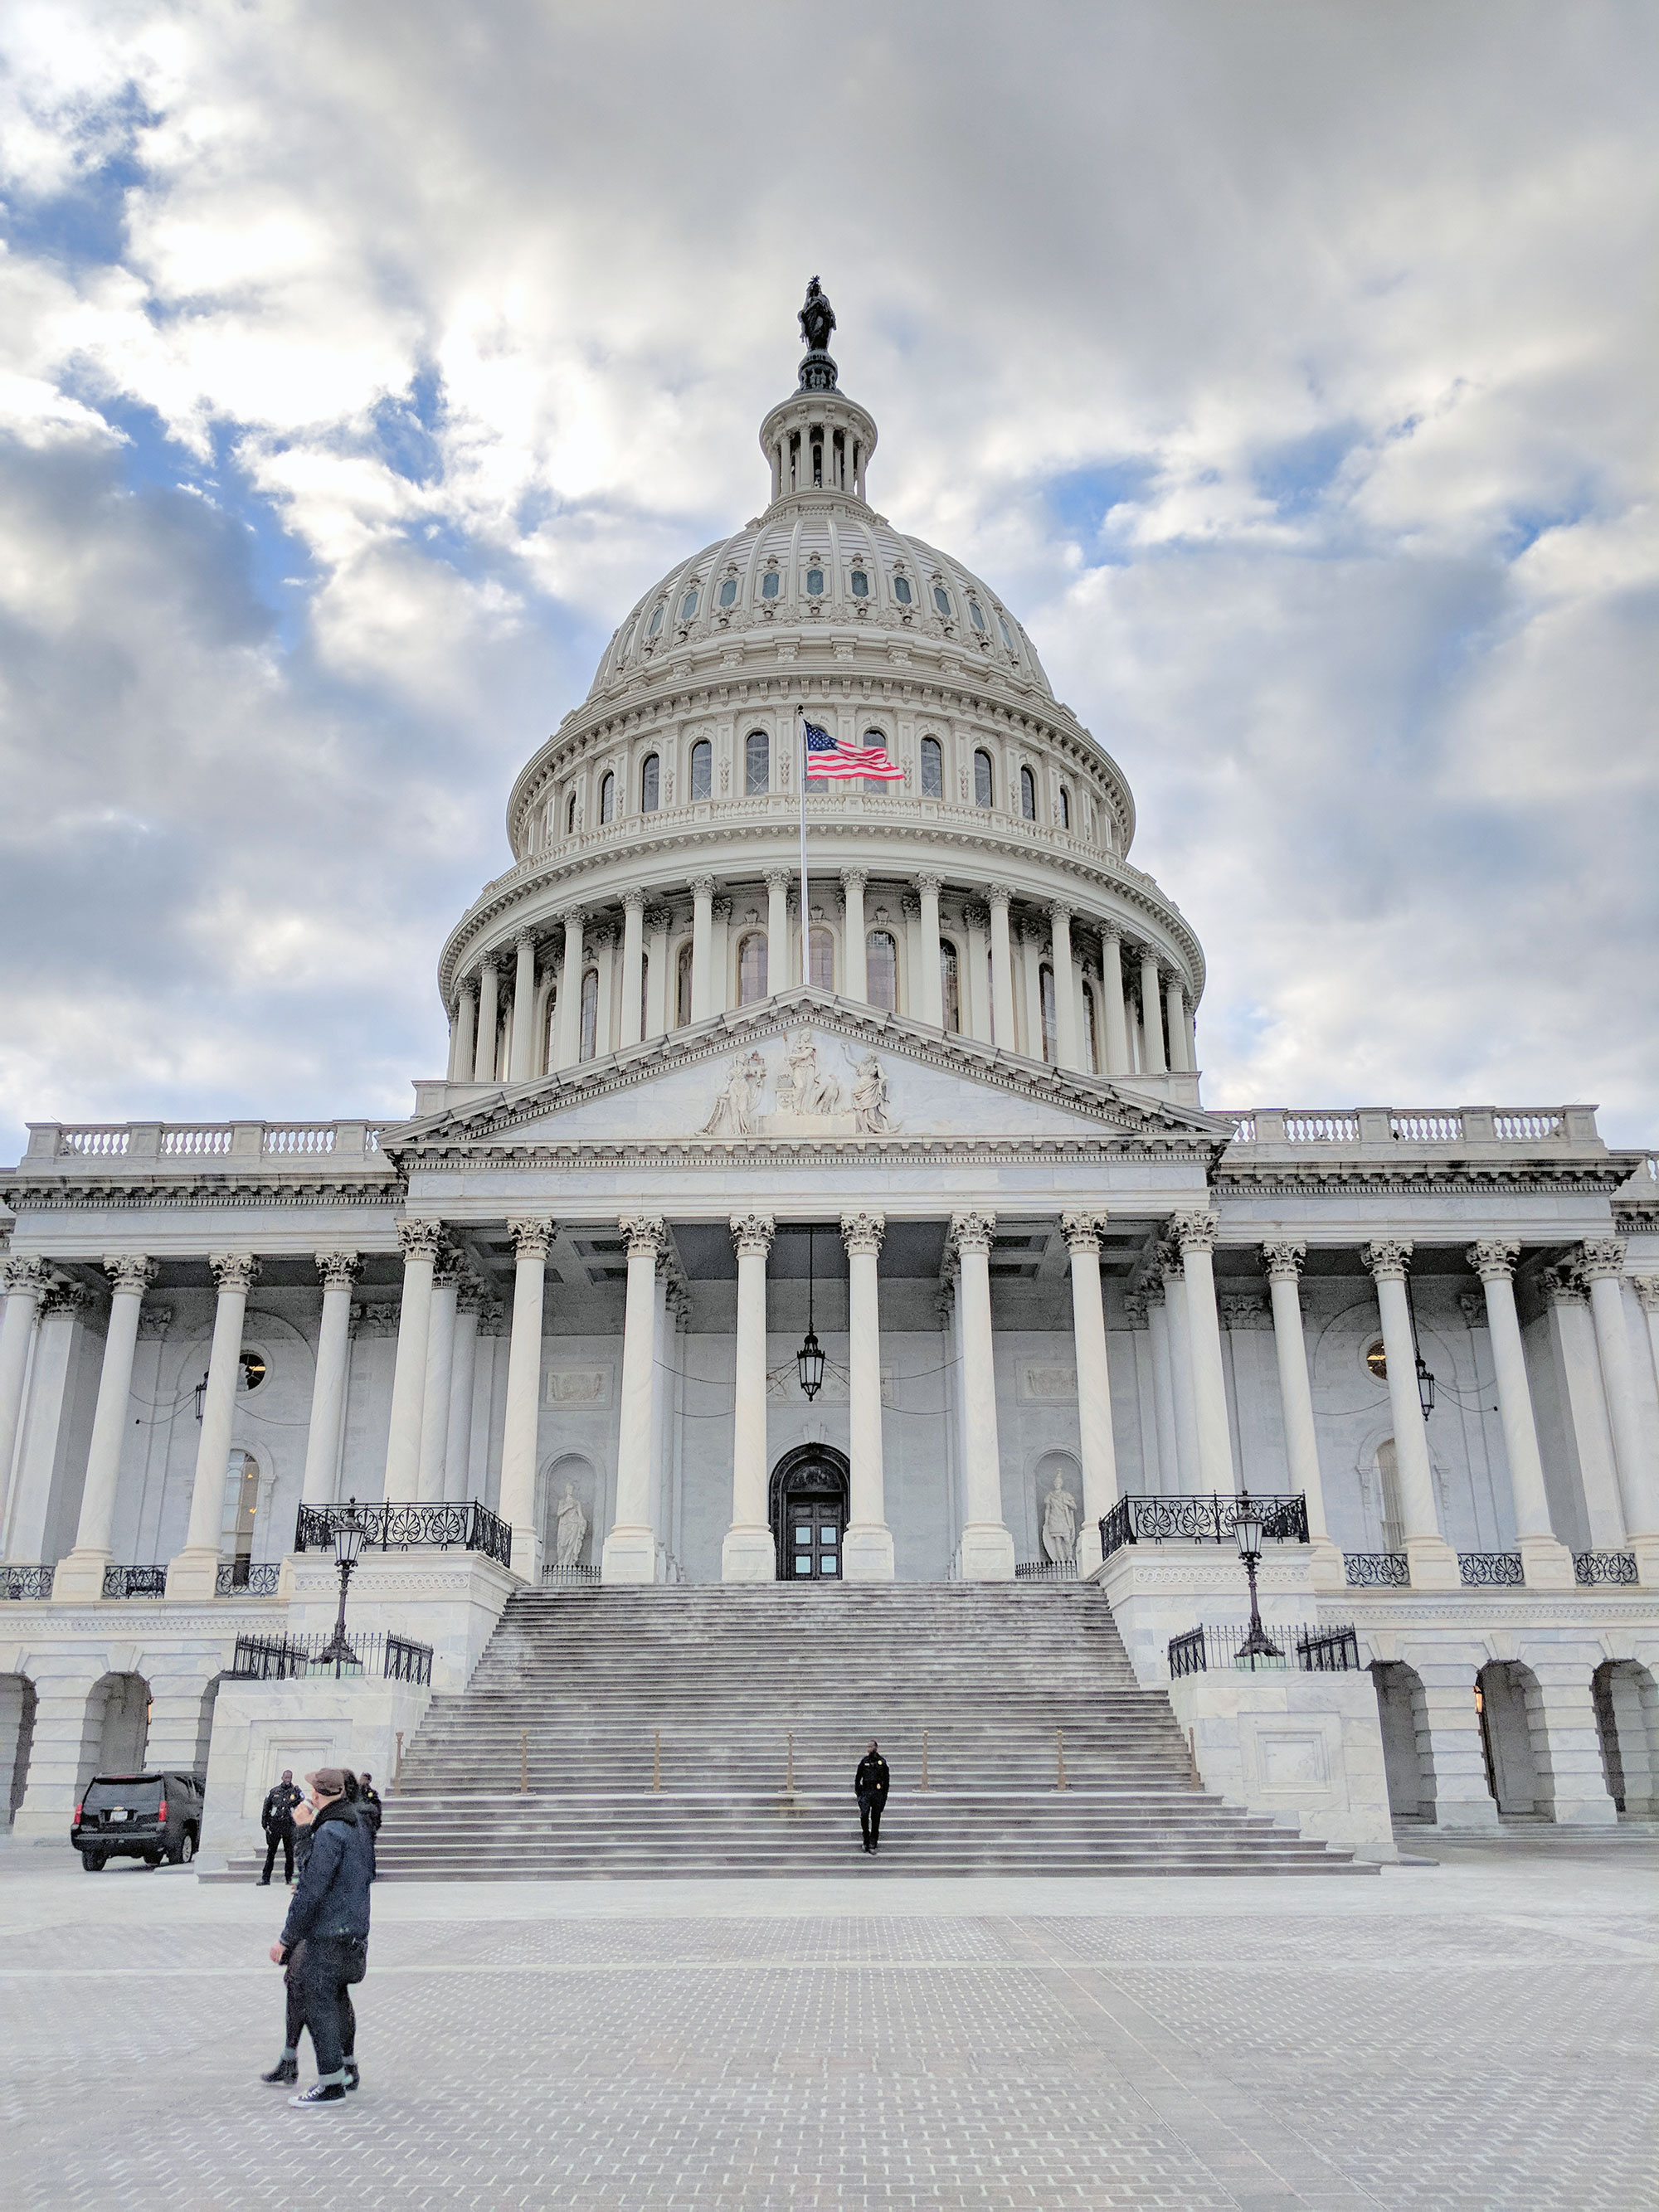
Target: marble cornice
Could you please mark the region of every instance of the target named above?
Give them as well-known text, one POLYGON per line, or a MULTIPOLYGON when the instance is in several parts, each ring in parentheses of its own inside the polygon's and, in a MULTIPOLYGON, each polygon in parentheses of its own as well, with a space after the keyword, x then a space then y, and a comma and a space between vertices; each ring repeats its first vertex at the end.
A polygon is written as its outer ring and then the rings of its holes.
POLYGON ((1273 1164, 1257 1170, 1243 1168, 1231 1159, 1224 1161, 1214 1179, 1214 1196, 1218 1202, 1261 1197, 1300 1199, 1409 1196, 1414 1194, 1485 1193, 1497 1187, 1522 1193, 1567 1190, 1604 1196, 1619 1188, 1626 1173, 1617 1162, 1570 1158, 1468 1160, 1407 1159, 1393 1153, 1373 1165, 1362 1160, 1273 1164))
POLYGON ((113 1208, 149 1211, 254 1206, 293 1209, 317 1207, 397 1209, 404 1195, 402 1182, 394 1176, 380 1176, 373 1184, 283 1182, 240 1176, 233 1163, 210 1179, 198 1164, 189 1181, 161 1174, 136 1180, 129 1170, 104 1178, 89 1172, 84 1161, 76 1161, 74 1176, 25 1176, 20 1169, 0 1177, 0 1200, 15 1212, 57 1212, 113 1208))
POLYGON ((448 1168, 579 1170, 597 1168, 739 1169, 931 1165, 941 1168, 1061 1163, 1097 1165, 1123 1160, 1204 1159, 1201 1146, 1104 1136, 1073 1139, 1018 1138, 702 1140, 694 1138, 629 1141, 538 1139, 518 1146, 476 1143, 434 1146, 410 1158, 410 1170, 448 1168))
POLYGON ((1510 1633, 1532 1627, 1578 1629, 1589 1632, 1606 1628, 1649 1629, 1659 1636, 1659 1590, 1606 1587, 1558 1589, 1483 1588, 1436 1592, 1354 1588, 1317 1594, 1316 1608, 1322 1625, 1352 1625, 1363 1634, 1386 1632, 1405 1635, 1427 1626, 1454 1628, 1474 1638, 1494 1632, 1510 1633))

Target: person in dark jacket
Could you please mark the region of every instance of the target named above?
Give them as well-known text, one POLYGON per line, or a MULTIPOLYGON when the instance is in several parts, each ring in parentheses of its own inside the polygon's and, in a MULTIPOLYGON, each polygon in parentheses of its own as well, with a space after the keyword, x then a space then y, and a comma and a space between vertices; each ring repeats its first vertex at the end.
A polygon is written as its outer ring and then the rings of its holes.
POLYGON ((358 1778, 358 1802, 360 1820, 367 1821, 377 1839, 383 1814, 383 1804, 380 1796, 372 1786, 372 1776, 365 1770, 358 1778))
POLYGON ((877 1741, 871 1740, 867 1752, 856 1770, 854 1786, 860 1812, 864 1851, 872 1854, 878 1850, 881 1817, 887 1798, 890 1778, 887 1764, 879 1753, 877 1741))
POLYGON ((372 1837, 345 1795, 345 1775, 341 1769, 324 1768, 308 1776, 314 1810, 309 1854, 272 1958, 280 1966, 304 1945, 301 1978, 305 2024, 311 2033, 319 2069, 318 2081, 289 2102, 299 2107, 341 2101, 361 2079, 355 2057, 355 2015, 349 1989, 364 1978, 374 1864, 372 1837))
MULTIPOLYGON (((303 1940, 289 1953, 284 1962, 285 2042, 276 2065, 259 2076, 263 2082, 275 2086, 296 2084, 298 2078, 298 2045, 305 2026, 304 1990, 305 1943, 303 1940)), ((295 1810, 295 1857, 297 1874, 302 1881, 312 1843, 314 1807, 304 1799, 295 1810)), ((343 2039, 343 2058, 348 2070, 348 2087, 356 2087, 354 2015, 352 2040, 343 2039)))
POLYGON ((284 1770, 279 1782, 266 1793, 260 1816, 267 1848, 259 1886, 270 1886, 276 1849, 280 1846, 284 1853, 284 1883, 292 1883, 295 1871, 295 1811, 302 1801, 302 1793, 294 1784, 291 1770, 284 1770))

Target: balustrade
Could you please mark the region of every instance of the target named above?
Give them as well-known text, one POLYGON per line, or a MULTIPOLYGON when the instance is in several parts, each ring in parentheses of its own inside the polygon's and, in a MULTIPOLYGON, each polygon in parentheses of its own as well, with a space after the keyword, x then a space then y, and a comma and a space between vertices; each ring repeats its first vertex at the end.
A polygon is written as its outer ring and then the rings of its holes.
POLYGON ((301 1505, 297 1515, 295 1545, 296 1553, 311 1549, 332 1552, 335 1527, 346 1519, 354 1519, 365 1532, 364 1550, 461 1549, 480 1553, 505 1566, 511 1565, 511 1530, 509 1525, 476 1501, 412 1502, 301 1505))
POLYGON ((1248 1671, 1334 1673, 1359 1671, 1360 1662, 1357 1635, 1354 1626, 1269 1628, 1266 1634, 1277 1648, 1269 1653, 1243 1650, 1252 1632, 1243 1626, 1202 1625, 1170 1639, 1167 1648, 1168 1664, 1173 1680, 1204 1672, 1248 1671))
MULTIPOLYGON (((1124 1546, 1182 1540, 1220 1543, 1232 1540, 1243 1500, 1237 1495, 1125 1496, 1100 1521, 1103 1555, 1108 1558, 1124 1546)), ((1302 1494, 1263 1496, 1250 1493, 1249 1506, 1260 1518, 1263 1540, 1308 1543, 1309 1531, 1305 1498, 1302 1494)))

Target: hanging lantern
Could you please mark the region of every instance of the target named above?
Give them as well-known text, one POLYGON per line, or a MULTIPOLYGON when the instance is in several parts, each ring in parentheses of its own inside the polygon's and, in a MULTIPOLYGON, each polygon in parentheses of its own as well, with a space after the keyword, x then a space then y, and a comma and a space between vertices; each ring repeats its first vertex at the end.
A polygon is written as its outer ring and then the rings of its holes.
POLYGON ((814 1280, 813 1258, 815 1231, 809 1226, 809 1311, 807 1333, 797 1354, 799 1379, 803 1392, 809 1401, 814 1399, 823 1382, 825 1357, 815 1333, 813 1308, 814 1280))

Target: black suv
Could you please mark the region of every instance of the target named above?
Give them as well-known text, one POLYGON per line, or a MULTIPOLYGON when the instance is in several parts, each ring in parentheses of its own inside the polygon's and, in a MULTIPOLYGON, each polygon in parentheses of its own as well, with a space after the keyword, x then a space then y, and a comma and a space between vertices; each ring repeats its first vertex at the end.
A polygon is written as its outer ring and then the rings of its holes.
POLYGON ((191 1773, 155 1773, 100 1777, 89 1783, 75 1810, 70 1838, 88 1872, 100 1872, 112 1856, 139 1857, 153 1868, 166 1860, 173 1864, 188 1864, 194 1857, 200 1835, 204 1778, 191 1773))

